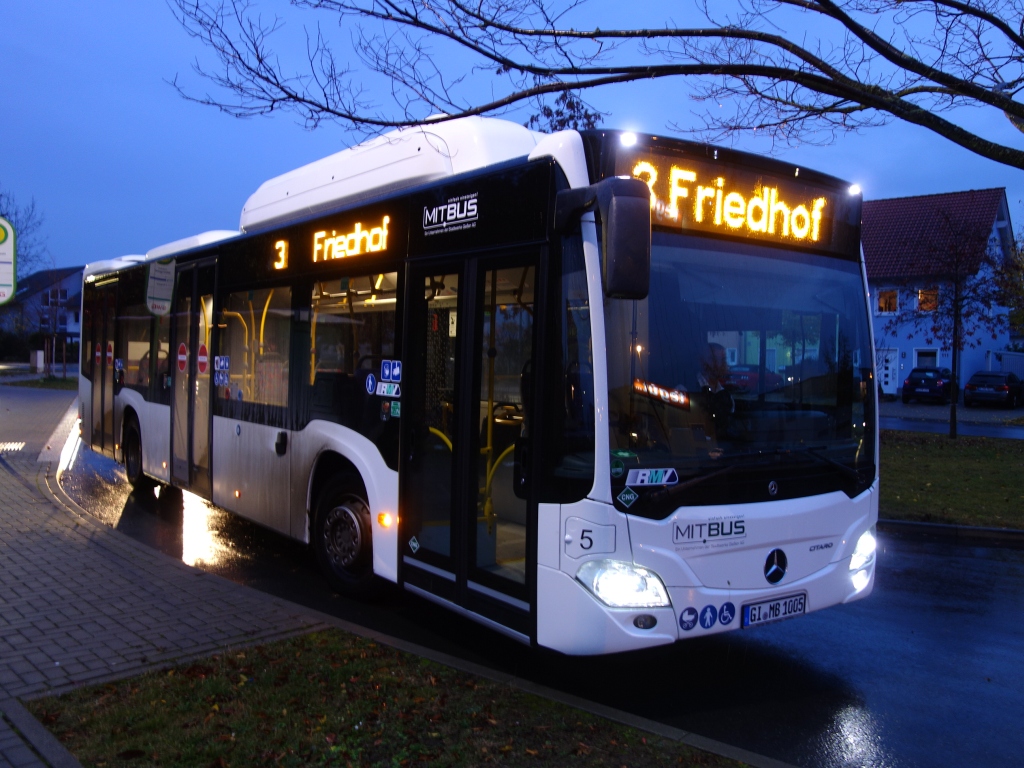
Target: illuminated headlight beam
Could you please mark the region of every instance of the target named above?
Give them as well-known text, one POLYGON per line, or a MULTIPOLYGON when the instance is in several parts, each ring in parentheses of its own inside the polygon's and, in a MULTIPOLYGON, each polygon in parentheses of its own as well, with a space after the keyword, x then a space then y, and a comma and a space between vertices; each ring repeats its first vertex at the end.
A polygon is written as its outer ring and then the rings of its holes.
POLYGON ((588 590, 609 607, 618 608, 642 608, 669 607, 671 603, 665 586, 659 576, 648 569, 626 562, 611 560, 592 560, 581 566, 576 577, 588 590))

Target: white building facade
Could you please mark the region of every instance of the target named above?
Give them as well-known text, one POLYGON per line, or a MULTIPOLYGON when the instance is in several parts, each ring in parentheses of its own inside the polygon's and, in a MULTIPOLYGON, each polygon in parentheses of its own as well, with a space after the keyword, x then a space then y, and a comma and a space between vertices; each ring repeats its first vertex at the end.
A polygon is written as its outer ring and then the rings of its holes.
POLYGON ((883 395, 897 397, 909 372, 916 367, 953 368, 952 322, 949 307, 955 288, 968 296, 963 327, 963 342, 956 373, 959 389, 977 370, 998 369, 1011 339, 1007 309, 990 302, 994 292, 993 267, 1013 251, 1013 232, 1004 188, 960 192, 864 202, 862 238, 872 307, 879 388, 883 395))

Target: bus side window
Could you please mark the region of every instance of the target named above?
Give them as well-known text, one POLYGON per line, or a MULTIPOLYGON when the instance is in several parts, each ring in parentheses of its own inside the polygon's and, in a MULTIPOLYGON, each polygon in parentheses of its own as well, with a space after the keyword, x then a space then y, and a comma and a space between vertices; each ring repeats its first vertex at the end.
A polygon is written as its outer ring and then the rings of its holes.
POLYGON ((97 300, 97 290, 92 283, 86 282, 83 289, 83 311, 81 323, 80 366, 81 373, 87 380, 92 381, 93 371, 94 345, 95 344, 93 322, 97 300))
POLYGON ((145 302, 145 288, 141 273, 133 272, 125 275, 121 281, 117 325, 119 336, 117 348, 122 365, 122 377, 121 384, 138 391, 145 397, 149 398, 151 331, 152 333, 152 316, 145 302))
POLYGON ((382 361, 394 358, 397 285, 397 271, 319 281, 314 284, 311 303, 309 385, 311 418, 328 420, 352 428, 376 442, 386 430, 387 419, 383 419, 380 398, 367 390, 367 379, 371 375, 380 380, 382 361))
POLYGON ((543 464, 548 470, 542 493, 543 500, 567 502, 581 499, 591 490, 594 480, 595 425, 593 363, 589 300, 581 236, 577 234, 562 239, 561 289, 556 312, 552 313, 553 325, 561 337, 557 360, 551 368, 549 392, 559 393, 549 398, 540 406, 545 409, 550 439, 546 440, 543 450, 547 453, 543 464))
POLYGON ((170 405, 170 398, 171 390, 166 380, 169 373, 168 358, 170 347, 169 341, 170 337, 171 315, 167 314, 156 318, 156 333, 150 355, 156 354, 155 372, 152 383, 153 401, 166 405, 170 405))
POLYGON ((289 389, 289 369, 292 313, 291 287, 283 287, 238 291, 226 295, 219 317, 220 335, 218 356, 222 368, 218 372, 227 378, 216 385, 216 414, 278 426, 285 426, 289 389))

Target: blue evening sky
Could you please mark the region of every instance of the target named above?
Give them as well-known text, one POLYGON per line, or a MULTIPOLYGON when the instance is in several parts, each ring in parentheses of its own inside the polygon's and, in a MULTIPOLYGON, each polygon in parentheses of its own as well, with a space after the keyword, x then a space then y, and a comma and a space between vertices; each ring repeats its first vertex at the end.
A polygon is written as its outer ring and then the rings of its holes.
MULTIPOLYGON (((0 0, 4 29, 0 46, 0 186, 24 203, 33 198, 45 217, 45 237, 54 266, 70 266, 147 250, 159 244, 210 229, 236 229, 243 203, 262 181, 357 142, 357 138, 330 124, 309 133, 290 115, 240 120, 182 99, 166 81, 181 73, 201 92, 207 88, 190 75, 190 63, 205 51, 186 35, 162 1, 91 0, 87 2, 28 2, 0 0)), ((977 157, 924 130, 910 126, 895 125, 840 137, 833 145, 786 150, 778 157, 862 184, 867 199, 1006 186, 1014 225, 1024 225, 1024 173, 977 157)), ((610 115, 603 125, 664 134, 670 122, 688 123, 693 106, 679 80, 630 86, 587 97, 610 115)), ((988 115, 987 135, 1023 147, 1024 137, 999 116, 988 115)), ((764 149, 754 139, 743 139, 735 146, 756 152, 764 149)), ((987 117, 975 111, 969 118, 980 122, 987 117)))

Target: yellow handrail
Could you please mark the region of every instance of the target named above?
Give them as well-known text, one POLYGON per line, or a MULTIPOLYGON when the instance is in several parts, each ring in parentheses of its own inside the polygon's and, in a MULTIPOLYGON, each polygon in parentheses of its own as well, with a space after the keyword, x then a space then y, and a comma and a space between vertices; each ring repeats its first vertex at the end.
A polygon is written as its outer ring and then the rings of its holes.
POLYGON ((508 454, 514 450, 516 444, 513 444, 508 446, 499 456, 490 470, 487 479, 485 489, 485 493, 489 501, 492 480, 495 473, 503 460, 508 454))
POLYGON ((434 427, 429 427, 429 431, 441 439, 449 449, 451 451, 453 450, 453 446, 450 440, 443 432, 438 429, 434 427))

